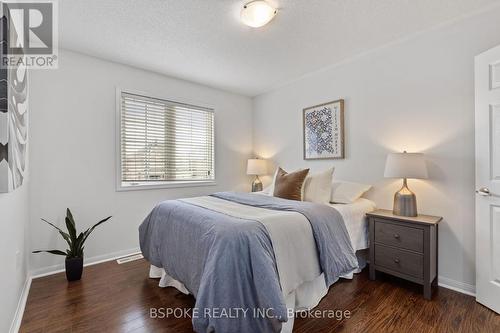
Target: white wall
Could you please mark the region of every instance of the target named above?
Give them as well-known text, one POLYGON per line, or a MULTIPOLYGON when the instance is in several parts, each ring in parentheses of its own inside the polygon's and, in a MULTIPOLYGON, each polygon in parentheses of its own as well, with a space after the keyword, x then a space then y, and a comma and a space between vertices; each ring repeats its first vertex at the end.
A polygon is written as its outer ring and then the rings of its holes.
MULTIPOLYGON (((112 220, 94 231, 85 248, 86 258, 98 259, 125 253, 138 248, 138 226, 156 203, 167 199, 200 195, 222 190, 243 189, 249 186, 250 180, 245 174, 246 159, 250 156, 252 149, 252 100, 248 98, 180 80, 66 51, 61 51, 58 70, 41 70, 32 72, 31 106, 31 143, 30 232, 32 249, 47 248, 64 248, 64 241, 47 225, 40 222, 41 216, 63 226, 66 206, 72 209, 79 228, 87 227, 108 215, 113 215, 112 220), (217 186, 119 192, 115 191, 115 87, 131 89, 174 100, 188 101, 196 104, 213 106, 215 110, 216 144, 216 168, 217 186)), ((34 274, 61 267, 64 258, 41 254, 31 256, 31 267, 34 274)))
POLYGON ((10 193, 0 193, 0 263, 1 261, 0 278, 1 293, 0 302, 0 332, 8 332, 14 317, 22 291, 24 285, 27 277, 27 250, 28 248, 25 235, 25 231, 28 221, 28 184, 24 184, 22 187, 10 193))
MULTIPOLYGON (((400 181, 382 179, 387 152, 394 151, 424 152, 428 160, 430 179, 425 181, 410 181, 410 187, 416 192, 420 212, 444 216, 444 220, 440 226, 439 255, 439 274, 442 282, 471 290, 475 284, 474 203, 474 104, 473 59, 475 55, 500 43, 500 10, 496 9, 392 44, 345 62, 341 65, 312 74, 269 93, 257 97, 254 101, 254 151, 263 157, 271 159, 288 170, 309 166, 314 171, 335 165, 335 178, 373 184, 375 188, 367 195, 382 208, 391 208, 393 194, 400 186, 400 181), (346 104, 346 159, 339 161, 303 161, 302 156, 302 109, 306 107, 344 97, 346 104)), ((322 52, 319 45, 315 52, 322 52)))

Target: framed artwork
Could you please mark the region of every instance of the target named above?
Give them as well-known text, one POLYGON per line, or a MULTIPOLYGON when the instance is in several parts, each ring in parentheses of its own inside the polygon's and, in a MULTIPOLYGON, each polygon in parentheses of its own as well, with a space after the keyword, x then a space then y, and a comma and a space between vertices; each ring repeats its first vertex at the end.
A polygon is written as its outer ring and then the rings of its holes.
MULTIPOLYGON (((27 68, 23 65, 8 67, 2 65, 0 68, 0 193, 10 192, 21 186, 25 178, 26 170, 28 131, 28 113, 27 68)), ((8 45, 7 34, 2 34, 1 39, 3 45, 8 45)), ((3 16, 0 21, 3 27, 6 25, 5 21, 7 17, 3 16)), ((3 58, 5 50, 1 49, 0 56, 3 58)))
POLYGON ((344 159, 344 100, 340 100, 334 101, 310 107, 303 109, 303 133, 304 155, 304 160, 323 159, 344 159))

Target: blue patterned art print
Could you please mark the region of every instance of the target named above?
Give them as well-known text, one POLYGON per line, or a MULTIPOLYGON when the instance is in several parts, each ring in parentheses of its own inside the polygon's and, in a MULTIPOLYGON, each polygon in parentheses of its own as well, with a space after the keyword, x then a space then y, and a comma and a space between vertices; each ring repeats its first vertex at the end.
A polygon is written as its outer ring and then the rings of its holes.
POLYGON ((304 132, 304 159, 340 159, 344 158, 344 130, 343 121, 344 103, 342 99, 337 101, 331 102, 308 108, 303 110, 304 132))

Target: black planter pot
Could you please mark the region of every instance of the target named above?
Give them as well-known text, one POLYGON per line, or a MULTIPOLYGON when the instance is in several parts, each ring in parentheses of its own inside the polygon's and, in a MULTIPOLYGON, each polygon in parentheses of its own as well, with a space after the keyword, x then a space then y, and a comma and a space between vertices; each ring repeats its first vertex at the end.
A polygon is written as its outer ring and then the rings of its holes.
POLYGON ((66 275, 68 281, 73 281, 80 280, 82 275, 83 269, 83 258, 72 258, 68 259, 68 257, 65 261, 66 275))

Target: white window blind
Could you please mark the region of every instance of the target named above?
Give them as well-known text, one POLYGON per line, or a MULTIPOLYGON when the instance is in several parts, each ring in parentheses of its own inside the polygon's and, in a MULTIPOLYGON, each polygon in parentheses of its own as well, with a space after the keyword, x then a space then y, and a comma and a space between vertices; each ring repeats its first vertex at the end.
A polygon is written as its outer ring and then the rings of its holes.
POLYGON ((190 182, 214 180, 214 113, 212 109, 148 97, 129 93, 121 92, 121 115, 120 119, 121 127, 121 175, 122 185, 137 185, 155 182, 190 182))

